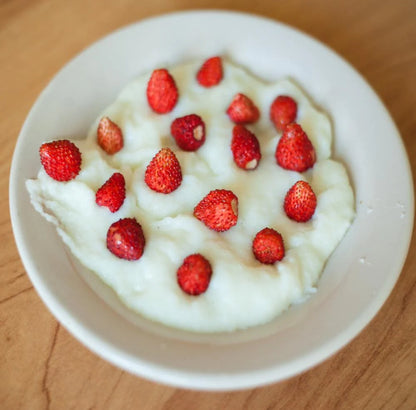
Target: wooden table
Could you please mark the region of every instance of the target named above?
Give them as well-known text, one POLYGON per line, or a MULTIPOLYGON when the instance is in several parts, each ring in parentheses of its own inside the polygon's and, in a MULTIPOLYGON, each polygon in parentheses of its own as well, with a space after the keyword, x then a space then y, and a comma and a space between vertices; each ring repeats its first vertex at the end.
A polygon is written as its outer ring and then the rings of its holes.
POLYGON ((2 0, 0 4, 0 117, 1 195, 0 232, 3 240, 0 252, 0 330, 0 409, 11 409, 295 409, 299 408, 320 409, 416 409, 416 244, 414 237, 407 260, 399 280, 389 299, 376 317, 357 338, 332 358, 311 370, 283 382, 266 387, 230 393, 212 393, 189 391, 163 386, 131 375, 98 358, 77 341, 55 320, 39 298, 25 272, 14 243, 8 210, 8 180, 11 157, 18 134, 32 104, 54 74, 71 58, 91 43, 114 29, 149 16, 181 9, 207 7, 246 11, 270 17, 297 27, 329 45, 355 66, 368 80, 383 100, 398 125, 414 169, 416 165, 416 0, 284 1, 262 0, 257 1, 187 0, 143 2, 131 0, 107 1, 2 0))

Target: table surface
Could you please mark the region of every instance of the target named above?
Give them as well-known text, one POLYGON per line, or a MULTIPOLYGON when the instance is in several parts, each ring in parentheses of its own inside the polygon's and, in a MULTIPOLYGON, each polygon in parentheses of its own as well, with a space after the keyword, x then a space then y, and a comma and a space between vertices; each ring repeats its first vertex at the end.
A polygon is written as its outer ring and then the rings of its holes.
POLYGON ((244 0, 238 2, 229 0, 187 0, 143 2, 131 0, 112 1, 0 0, 0 142, 0 182, 1 192, 0 233, 4 240, 0 252, 0 326, 0 407, 7 409, 130 409, 293 409, 297 408, 326 409, 338 408, 353 409, 416 409, 416 282, 415 239, 413 235, 408 257, 400 277, 391 295, 379 313, 359 335, 336 355, 311 370, 285 381, 265 387, 234 392, 211 393, 185 390, 161 385, 136 377, 117 368, 93 354, 70 335, 52 316, 38 296, 25 272, 14 242, 8 208, 8 177, 13 150, 21 127, 34 101, 56 72, 70 59, 97 39, 115 29, 146 17, 168 12, 193 8, 213 8, 244 11, 266 16, 299 28, 329 45, 360 71, 385 103, 400 131, 412 165, 413 179, 416 165, 416 116, 414 112, 416 89, 416 0, 285 1, 259 0, 255 2, 244 0))

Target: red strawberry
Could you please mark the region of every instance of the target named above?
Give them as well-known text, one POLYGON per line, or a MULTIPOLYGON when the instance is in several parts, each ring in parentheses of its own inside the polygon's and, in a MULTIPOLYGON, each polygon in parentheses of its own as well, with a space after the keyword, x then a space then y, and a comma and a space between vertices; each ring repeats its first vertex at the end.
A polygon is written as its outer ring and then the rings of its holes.
POLYGON ((58 140, 42 144, 39 150, 40 160, 47 174, 52 178, 58 181, 68 181, 76 177, 80 171, 81 167, 81 154, 77 146, 68 140, 58 140))
POLYGON ((107 117, 103 117, 100 121, 97 130, 97 141, 99 145, 106 153, 111 155, 114 154, 122 149, 124 144, 122 131, 117 124, 112 121, 107 117))
POLYGON ((202 199, 194 209, 194 216, 205 224, 209 228, 219 232, 225 231, 229 229, 237 223, 238 213, 238 198, 232 191, 221 189, 211 191, 202 199))
POLYGON ((178 91, 174 79, 166 69, 155 69, 152 73, 147 86, 147 99, 150 106, 156 113, 163 114, 172 111, 178 100, 178 91))
POLYGON ((201 67, 198 72, 196 77, 198 82, 201 86, 207 87, 211 87, 216 85, 222 80, 223 74, 222 61, 220 57, 216 56, 217 57, 212 57, 206 60, 201 67))
POLYGON ((297 104, 293 98, 283 95, 279 95, 272 103, 270 109, 270 118, 277 130, 282 131, 284 130, 285 126, 295 121, 297 116, 297 104))
POLYGON ((260 147, 259 143, 255 135, 252 133, 242 125, 235 125, 233 129, 233 135, 231 144, 231 148, 236 165, 241 168, 247 170, 251 170, 255 169, 258 165, 261 158, 260 147))
POLYGON ((267 264, 273 264, 278 261, 279 261, 284 257, 285 253, 284 243, 281 234, 275 230, 270 228, 265 228, 257 233, 252 243, 252 248, 255 258, 262 263, 267 264))
POLYGON ((147 167, 145 173, 145 183, 153 190, 162 193, 167 194, 177 189, 180 185, 182 181, 182 174, 180 164, 173 151, 168 148, 162 148, 153 158, 147 167))
POLYGON ((137 260, 142 256, 145 244, 145 240, 141 225, 137 222, 135 218, 124 218, 113 223, 109 228, 107 232, 107 248, 116 256, 122 259, 131 260, 137 260))
POLYGON ((193 254, 186 257, 177 271, 177 280, 179 285, 184 292, 190 295, 196 296, 205 292, 209 285, 212 274, 212 269, 209 261, 200 254, 193 254))
POLYGON ((198 149, 205 141, 205 124, 199 116, 195 114, 191 114, 183 117, 177 118, 172 122, 171 127, 171 133, 175 139, 178 146, 182 149, 186 151, 194 151, 198 149))
POLYGON ((311 219, 315 211, 317 204, 317 199, 315 194, 311 187, 307 182, 300 180, 295 183, 289 190, 286 195, 284 201, 284 209, 288 217, 298 222, 305 222, 311 219))
POLYGON ((121 207, 124 201, 126 194, 125 185, 125 181, 124 176, 120 173, 116 172, 97 190, 96 195, 96 201, 97 205, 102 206, 108 207, 109 210, 114 213, 121 207))
POLYGON ((234 97, 226 112, 229 116, 232 121, 238 124, 243 124, 252 123, 256 122, 259 118, 260 114, 259 110, 250 98, 243 94, 239 93, 234 96, 234 97))
POLYGON ((283 134, 278 143, 275 154, 276 159, 278 164, 285 169, 302 172, 313 166, 316 160, 316 156, 314 148, 306 133, 303 130, 299 124, 295 123, 291 123, 285 127, 283 134))

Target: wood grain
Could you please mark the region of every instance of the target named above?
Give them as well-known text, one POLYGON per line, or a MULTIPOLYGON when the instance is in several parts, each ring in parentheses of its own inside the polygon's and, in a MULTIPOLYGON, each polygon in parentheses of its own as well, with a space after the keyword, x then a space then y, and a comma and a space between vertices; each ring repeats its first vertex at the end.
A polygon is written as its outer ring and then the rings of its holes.
POLYGON ((146 3, 132 0, 110 1, 0 0, 0 190, 0 234, 3 239, 0 251, 0 353, 0 408, 11 409, 319 409, 416 409, 416 284, 415 237, 411 243, 409 255, 396 287, 379 313, 360 335, 333 357, 311 370, 281 383, 250 390, 220 393, 189 391, 160 385, 131 375, 98 358, 77 341, 59 324, 45 307, 33 288, 22 265, 14 243, 8 209, 8 176, 13 149, 22 124, 37 96, 59 69, 76 54, 99 38, 117 28, 152 15, 191 8, 220 8, 250 12, 273 18, 303 30, 329 45, 360 71, 378 93, 395 120, 410 158, 414 178, 416 158, 416 117, 414 113, 416 86, 416 1, 365 0, 337 1, 328 0, 279 2, 271 0, 246 1, 160 0, 146 3))

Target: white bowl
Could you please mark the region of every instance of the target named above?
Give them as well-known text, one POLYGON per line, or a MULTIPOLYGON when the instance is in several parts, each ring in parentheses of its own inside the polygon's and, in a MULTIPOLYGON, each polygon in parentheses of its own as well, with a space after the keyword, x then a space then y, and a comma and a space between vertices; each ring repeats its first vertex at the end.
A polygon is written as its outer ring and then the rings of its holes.
POLYGON ((374 316, 391 292, 405 260, 413 226, 413 187, 408 160, 399 134, 391 118, 374 92, 355 70, 328 48, 298 31, 268 19, 231 12, 199 11, 172 14, 142 21, 111 34, 93 45, 71 61, 60 71, 41 94, 27 118, 17 142, 10 175, 10 210, 16 242, 25 267, 37 291, 56 318, 80 341, 103 358, 132 373, 156 381, 180 387, 210 390, 223 390, 249 388, 278 381, 310 368, 333 354, 357 335, 374 316), (134 77, 157 66, 165 66, 196 58, 202 59, 223 53, 265 80, 274 80, 287 76, 293 77, 332 118, 335 132, 334 157, 347 165, 355 192, 357 216, 346 236, 328 261, 315 295, 264 326, 227 334, 199 335, 163 327, 128 312, 109 289, 74 260, 51 226, 32 207, 24 184, 26 179, 35 177, 39 169, 38 148, 45 139, 64 136, 83 136, 100 111, 114 100, 120 89, 134 77))

